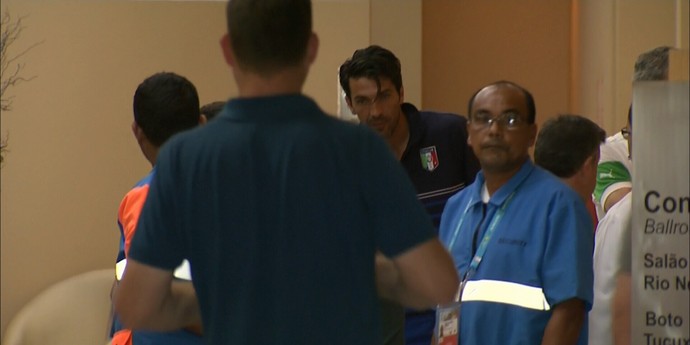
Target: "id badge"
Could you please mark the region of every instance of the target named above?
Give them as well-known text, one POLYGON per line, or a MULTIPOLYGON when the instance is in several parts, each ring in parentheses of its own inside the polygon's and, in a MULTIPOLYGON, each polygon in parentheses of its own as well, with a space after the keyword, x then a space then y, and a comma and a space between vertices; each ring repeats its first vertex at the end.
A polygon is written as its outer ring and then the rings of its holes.
POLYGON ((460 302, 454 302, 450 304, 438 307, 436 311, 436 325, 434 333, 436 341, 435 341, 434 345, 459 345, 459 328, 460 302))

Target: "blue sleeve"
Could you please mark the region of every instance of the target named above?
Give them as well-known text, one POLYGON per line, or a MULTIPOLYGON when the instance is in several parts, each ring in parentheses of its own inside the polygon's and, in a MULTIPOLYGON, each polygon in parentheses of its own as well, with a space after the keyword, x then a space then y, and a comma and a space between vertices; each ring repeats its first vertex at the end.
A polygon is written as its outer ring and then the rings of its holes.
POLYGON ((363 145, 360 165, 363 185, 364 201, 372 219, 376 235, 377 248, 388 257, 394 257, 417 245, 429 240, 434 236, 435 230, 430 217, 417 198, 416 192, 409 178, 386 144, 374 133, 367 129, 361 132, 363 145))
POLYGON ((182 261, 184 257, 183 239, 181 235, 181 218, 184 213, 179 209, 175 195, 180 184, 175 183, 176 179, 173 175, 175 159, 171 159, 173 145, 165 145, 158 155, 155 175, 151 182, 148 195, 140 216, 137 228, 129 252, 129 257, 139 262, 162 269, 174 270, 182 261))
POLYGON ((469 201, 461 196, 470 190, 465 188, 454 195, 449 199, 444 208, 441 218, 439 230, 439 239, 450 254, 453 260, 458 273, 462 275, 467 269, 466 261, 462 256, 463 252, 460 247, 462 243, 460 229, 457 229, 460 219, 469 201), (456 237, 455 241, 452 240, 456 237))
POLYGON ((552 307, 557 304, 573 298, 579 299, 585 302, 587 311, 591 309, 593 297, 593 224, 584 204, 575 193, 569 190, 557 194, 551 201, 548 219, 548 229, 545 246, 542 273, 543 288, 547 301, 552 307))

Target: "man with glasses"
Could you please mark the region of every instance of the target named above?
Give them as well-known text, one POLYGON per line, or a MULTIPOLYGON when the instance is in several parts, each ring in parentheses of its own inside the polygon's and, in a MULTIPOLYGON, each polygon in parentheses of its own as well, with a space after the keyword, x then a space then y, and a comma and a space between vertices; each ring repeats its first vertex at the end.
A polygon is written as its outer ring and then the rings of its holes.
MULTIPOLYGON (((404 89, 402 82, 400 61, 391 51, 376 45, 354 51, 353 56, 342 64, 339 71, 341 85, 346 94, 346 101, 352 113, 356 114, 361 123, 372 128, 385 140, 395 156, 399 160, 416 189, 419 198, 432 218, 434 225, 438 228, 442 211, 447 199, 473 181, 479 168, 476 158, 467 145, 466 118, 455 114, 420 111, 412 104, 404 102, 404 89)), ((404 344, 410 345, 428 344, 433 330, 435 313, 431 310, 420 311, 408 310, 403 314, 403 308, 382 300, 381 304, 384 329, 384 345, 404 344), (404 320, 404 340, 403 333, 403 315, 404 320)))
MULTIPOLYGON (((595 239, 594 263, 595 273, 595 304, 590 315, 590 344, 630 344, 630 301, 631 231, 632 203, 631 199, 632 181, 631 170, 632 134, 632 105, 629 106, 627 117, 627 124, 617 135, 619 139, 614 143, 609 141, 601 147, 602 158, 599 164, 597 190, 604 190, 600 197, 595 189, 595 199, 600 202, 606 212, 598 224, 595 239), (612 176, 601 175, 608 171, 613 171, 612 176), (619 170, 610 168, 617 165, 619 170), (609 153, 617 151, 615 155, 609 153), (604 159, 608 156, 614 158, 604 159)), ((670 52, 676 48, 661 46, 642 53, 638 57, 634 65, 633 81, 655 81, 668 79, 670 52)))
MULTIPOLYGON (((620 260, 621 253, 626 253, 627 258, 630 258, 630 242, 632 207, 630 188, 627 193, 614 204, 600 221, 598 225, 595 237, 595 245, 593 258, 594 262, 594 304, 590 314, 589 327, 589 345, 597 345, 612 344, 614 339, 614 310, 612 306, 617 283, 617 275, 626 264, 620 260)), ((622 136, 627 140, 628 145, 626 145, 629 157, 632 149, 631 134, 632 104, 628 111, 628 123, 621 131, 622 136)), ((625 326, 625 336, 629 337, 629 326, 625 326)), ((619 322, 618 329, 622 329, 619 322)), ((626 266, 629 266, 629 259, 626 266)), ((631 320, 627 318, 627 323, 631 320)))
MULTIPOLYGON (((631 279, 632 257, 632 192, 629 192, 614 206, 601 223, 601 233, 611 232, 614 240, 609 242, 606 246, 597 244, 602 247, 601 251, 616 249, 617 256, 610 256, 618 266, 607 273, 612 274, 615 285, 611 294, 611 304, 606 306, 612 308, 609 315, 611 327, 608 334, 615 345, 626 345, 631 344, 631 326, 632 284, 631 279)), ((628 143, 629 156, 632 157, 632 104, 628 114, 628 124, 622 131, 628 143)))
MULTIPOLYGON (((597 176, 597 183, 594 193, 598 219, 602 219, 608 210, 630 192, 632 186, 631 177, 632 166, 629 158, 627 134, 623 132, 628 129, 624 127, 621 131, 607 138, 606 143, 601 146, 601 156, 597 176)), ((676 48, 665 46, 660 46, 640 54, 635 63, 634 68, 633 81, 668 80, 669 53, 676 48)))
POLYGON ((452 255, 462 282, 457 293, 460 303, 460 343, 464 345, 557 344, 587 344, 586 316, 592 302, 592 220, 578 195, 556 177, 531 162, 528 151, 535 141, 537 130, 533 97, 527 90, 512 82, 500 81, 481 88, 471 98, 468 106, 469 122, 468 126, 469 142, 482 168, 472 185, 450 198, 444 209, 440 229, 440 238, 452 255))

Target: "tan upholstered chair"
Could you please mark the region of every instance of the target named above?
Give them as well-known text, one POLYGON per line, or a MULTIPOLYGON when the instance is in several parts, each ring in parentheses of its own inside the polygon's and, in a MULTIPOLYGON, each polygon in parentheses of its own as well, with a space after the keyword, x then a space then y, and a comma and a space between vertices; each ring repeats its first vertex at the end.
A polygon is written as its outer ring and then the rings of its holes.
POLYGON ((115 277, 114 269, 104 269, 86 272, 57 283, 49 287, 26 304, 12 320, 6 330, 2 345, 102 345, 108 343, 108 337, 111 308, 110 290, 115 277))

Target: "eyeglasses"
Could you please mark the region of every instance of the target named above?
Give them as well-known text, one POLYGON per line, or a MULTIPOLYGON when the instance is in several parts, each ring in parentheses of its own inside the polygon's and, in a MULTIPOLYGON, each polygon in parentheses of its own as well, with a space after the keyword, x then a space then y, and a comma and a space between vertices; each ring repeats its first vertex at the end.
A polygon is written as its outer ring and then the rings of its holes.
POLYGON ((509 130, 514 130, 520 128, 525 122, 518 113, 510 112, 504 113, 496 117, 492 117, 486 112, 480 112, 473 115, 470 120, 472 126, 473 126, 477 129, 485 129, 490 127, 495 122, 502 128, 509 130))
POLYGON ((620 130, 620 131, 622 135, 625 139, 628 139, 632 133, 630 129, 627 127, 625 127, 620 130))

